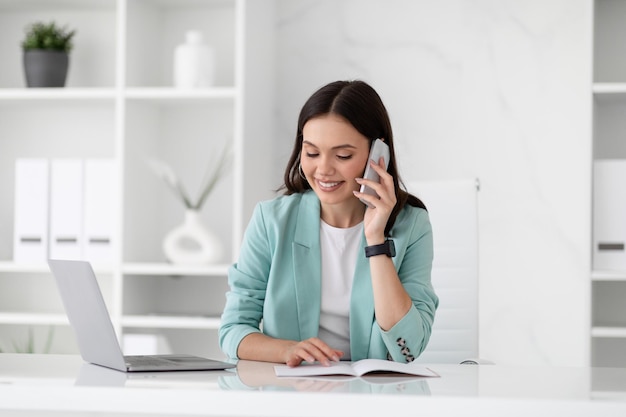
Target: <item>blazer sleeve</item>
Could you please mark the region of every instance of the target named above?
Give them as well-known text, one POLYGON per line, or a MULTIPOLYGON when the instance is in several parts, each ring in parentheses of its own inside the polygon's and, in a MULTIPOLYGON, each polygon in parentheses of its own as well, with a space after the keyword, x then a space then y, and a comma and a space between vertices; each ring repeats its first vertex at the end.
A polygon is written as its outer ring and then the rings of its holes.
POLYGON ((417 215, 412 217, 413 225, 401 224, 397 226, 411 230, 404 253, 397 254, 400 264, 396 266, 400 280, 412 300, 413 304, 405 316, 390 329, 386 331, 379 329, 386 347, 392 360, 400 362, 410 362, 420 355, 427 345, 430 337, 435 313, 439 300, 433 289, 431 281, 431 275, 433 256, 433 241, 432 230, 428 214, 425 210, 417 209, 417 215))
POLYGON ((271 261, 271 251, 261 204, 257 204, 250 222, 246 230, 240 251, 239 261, 230 267, 228 274, 228 281, 230 289, 226 294, 226 304, 222 314, 219 332, 219 342, 222 350, 229 358, 238 358, 237 349, 242 339, 249 334, 260 331, 260 323, 261 323, 271 261))

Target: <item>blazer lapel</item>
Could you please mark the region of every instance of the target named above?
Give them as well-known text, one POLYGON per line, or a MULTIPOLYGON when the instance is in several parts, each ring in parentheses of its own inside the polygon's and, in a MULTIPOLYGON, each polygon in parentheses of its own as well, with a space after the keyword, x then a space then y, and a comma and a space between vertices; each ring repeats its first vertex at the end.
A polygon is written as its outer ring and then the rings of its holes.
POLYGON ((301 340, 317 336, 319 328, 319 315, 321 304, 321 253, 319 237, 320 221, 320 210, 319 201, 313 192, 304 192, 300 203, 292 246, 293 252, 294 281, 296 292, 297 311, 301 340))
POLYGON ((351 354, 352 358, 367 358, 368 356, 372 330, 372 326, 374 319, 374 308, 373 291, 371 283, 370 268, 367 258, 363 255, 366 244, 365 236, 362 236, 360 250, 356 264, 351 297, 350 314, 350 336, 351 354))

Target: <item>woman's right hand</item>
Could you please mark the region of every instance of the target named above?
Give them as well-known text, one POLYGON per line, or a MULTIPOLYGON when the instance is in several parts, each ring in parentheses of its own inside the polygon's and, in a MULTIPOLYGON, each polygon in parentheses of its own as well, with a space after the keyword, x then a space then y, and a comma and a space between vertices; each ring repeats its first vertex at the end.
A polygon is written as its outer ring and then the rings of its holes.
POLYGON ((312 362, 316 361, 324 365, 328 366, 331 361, 338 362, 343 355, 344 352, 330 348, 327 344, 318 338, 313 337, 300 342, 296 342, 287 348, 285 355, 285 362, 287 365, 292 367, 300 365, 303 361, 312 362))

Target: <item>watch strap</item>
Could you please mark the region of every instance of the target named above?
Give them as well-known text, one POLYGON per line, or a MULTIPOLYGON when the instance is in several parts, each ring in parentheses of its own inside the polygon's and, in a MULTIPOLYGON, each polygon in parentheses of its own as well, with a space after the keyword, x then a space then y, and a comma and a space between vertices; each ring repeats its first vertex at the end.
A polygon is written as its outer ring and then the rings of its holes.
POLYGON ((395 257, 395 246, 393 240, 386 239, 384 243, 376 245, 373 245, 365 247, 365 254, 366 258, 379 255, 385 255, 389 257, 395 257))

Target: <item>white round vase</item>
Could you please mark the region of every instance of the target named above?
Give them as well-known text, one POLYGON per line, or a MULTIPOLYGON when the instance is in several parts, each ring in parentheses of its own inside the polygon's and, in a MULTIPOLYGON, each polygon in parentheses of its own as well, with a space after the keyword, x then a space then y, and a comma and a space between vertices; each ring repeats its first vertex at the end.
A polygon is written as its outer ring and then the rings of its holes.
POLYGON ((196 210, 188 209, 185 214, 185 219, 182 225, 175 228, 166 235, 163 242, 163 248, 166 258, 171 262, 175 264, 188 265, 200 265, 216 263, 221 259, 223 250, 222 244, 216 235, 207 229, 200 221, 199 214, 196 210))

